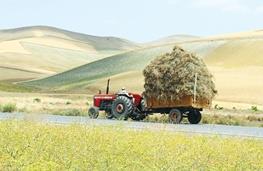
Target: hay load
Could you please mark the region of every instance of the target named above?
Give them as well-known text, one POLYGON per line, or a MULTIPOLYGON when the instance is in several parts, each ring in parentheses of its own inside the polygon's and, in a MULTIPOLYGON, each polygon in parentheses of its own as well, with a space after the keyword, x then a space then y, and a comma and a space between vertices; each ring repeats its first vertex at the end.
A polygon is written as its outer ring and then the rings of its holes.
POLYGON ((156 98, 160 101, 168 101, 179 100, 186 96, 190 96, 194 97, 194 92, 196 99, 205 99, 211 101, 217 92, 215 89, 215 85, 212 78, 212 74, 209 72, 205 64, 202 59, 193 54, 187 52, 181 48, 176 46, 171 53, 160 56, 155 59, 144 69, 143 74, 145 78, 145 82, 144 86, 145 90, 143 94, 147 98, 156 98), (196 88, 194 87, 196 82, 196 88))

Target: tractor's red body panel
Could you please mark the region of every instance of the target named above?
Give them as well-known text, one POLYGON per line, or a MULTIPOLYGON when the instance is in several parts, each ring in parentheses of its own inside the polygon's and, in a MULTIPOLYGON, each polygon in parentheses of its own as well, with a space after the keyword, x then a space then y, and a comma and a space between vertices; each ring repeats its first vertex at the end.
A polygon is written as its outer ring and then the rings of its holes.
POLYGON ((142 98, 142 96, 138 94, 130 93, 128 94, 133 97, 133 101, 135 105, 135 106, 139 106, 141 102, 142 98))
POLYGON ((99 95, 95 95, 93 99, 94 101, 93 102, 95 107, 100 107, 102 101, 112 101, 116 99, 116 95, 110 94, 97 94, 99 95))

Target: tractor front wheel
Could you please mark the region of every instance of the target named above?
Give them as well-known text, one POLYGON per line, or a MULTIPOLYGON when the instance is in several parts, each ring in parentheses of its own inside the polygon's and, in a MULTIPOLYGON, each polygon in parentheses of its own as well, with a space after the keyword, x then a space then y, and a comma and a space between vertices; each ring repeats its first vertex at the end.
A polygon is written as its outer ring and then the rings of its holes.
POLYGON ((88 114, 91 119, 96 119, 99 115, 99 111, 97 107, 90 107, 88 111, 88 114))
POLYGON ((129 116, 133 111, 133 107, 131 99, 127 98, 129 97, 123 96, 119 96, 113 101, 112 108, 112 113, 115 118, 119 120, 127 120, 129 116))

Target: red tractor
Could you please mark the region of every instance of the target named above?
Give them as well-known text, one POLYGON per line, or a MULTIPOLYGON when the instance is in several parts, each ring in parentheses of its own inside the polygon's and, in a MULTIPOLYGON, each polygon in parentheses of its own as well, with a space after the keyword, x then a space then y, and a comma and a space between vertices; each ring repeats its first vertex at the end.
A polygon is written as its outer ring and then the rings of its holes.
POLYGON ((145 118, 146 116, 143 112, 143 99, 141 95, 133 93, 129 93, 124 90, 126 89, 123 89, 119 92, 115 94, 109 94, 109 84, 110 80, 108 80, 106 92, 106 94, 102 94, 100 93, 94 96, 93 101, 93 107, 90 108, 88 112, 90 118, 97 118, 99 114, 99 111, 105 111, 106 115, 108 119, 112 119, 115 118, 121 120, 127 120, 129 117, 135 120, 141 120, 145 118))
POLYGON ((199 100, 199 103, 193 102, 193 97, 186 97, 179 101, 173 101, 161 102, 156 99, 144 99, 140 94, 130 93, 126 92, 124 88, 120 92, 113 94, 109 94, 109 84, 110 80, 108 80, 106 92, 104 95, 100 93, 94 96, 93 106, 88 111, 89 117, 94 119, 98 117, 100 111, 105 111, 107 118, 110 119, 126 120, 129 118, 138 121, 142 120, 148 115, 156 113, 169 114, 169 118, 170 122, 175 123, 179 123, 182 121, 183 117, 187 117, 189 122, 192 124, 198 124, 201 119, 201 115, 200 111, 202 111, 202 107, 206 106, 210 104, 210 102, 204 102, 199 100))

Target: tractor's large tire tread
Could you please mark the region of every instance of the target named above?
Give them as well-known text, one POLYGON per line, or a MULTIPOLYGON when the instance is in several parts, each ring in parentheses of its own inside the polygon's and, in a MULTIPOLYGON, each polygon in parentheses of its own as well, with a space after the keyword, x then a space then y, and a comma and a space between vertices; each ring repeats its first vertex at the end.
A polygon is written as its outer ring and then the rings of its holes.
POLYGON ((133 107, 131 99, 127 98, 129 97, 123 96, 118 96, 114 102, 113 101, 112 109, 112 113, 115 117, 116 118, 122 120, 122 119, 127 120, 129 116, 133 111, 133 107), (126 108, 124 113, 121 115, 120 115, 114 110, 116 105, 120 103, 123 103, 125 107, 126 108))
POLYGON ((119 96, 118 98, 123 100, 127 105, 127 109, 128 113, 127 111, 128 115, 132 113, 133 109, 133 107, 131 99, 127 98, 129 97, 123 96, 119 96))

